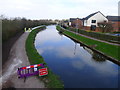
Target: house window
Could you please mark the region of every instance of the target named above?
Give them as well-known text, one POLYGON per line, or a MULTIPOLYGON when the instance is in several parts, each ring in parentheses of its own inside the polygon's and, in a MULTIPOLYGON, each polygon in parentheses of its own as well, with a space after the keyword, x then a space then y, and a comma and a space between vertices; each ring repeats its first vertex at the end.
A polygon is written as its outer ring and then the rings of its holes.
POLYGON ((92 20, 92 23, 96 23, 96 20, 92 20))

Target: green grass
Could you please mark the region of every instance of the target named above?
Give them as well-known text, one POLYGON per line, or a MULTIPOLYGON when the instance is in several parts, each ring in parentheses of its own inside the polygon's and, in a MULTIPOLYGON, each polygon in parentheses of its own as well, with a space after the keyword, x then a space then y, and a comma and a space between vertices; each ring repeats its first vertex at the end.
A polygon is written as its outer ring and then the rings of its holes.
MULTIPOLYGON (((34 45, 35 38, 37 33, 43 29, 45 29, 45 27, 41 27, 43 28, 38 28, 34 30, 31 32, 30 33, 26 41, 26 49, 27 55, 31 65, 35 64, 44 63, 46 64, 42 56, 40 56, 36 49, 34 45)), ((43 77, 37 77, 41 80, 43 80, 47 88, 63 88, 63 86, 62 82, 57 75, 54 74, 49 68, 50 67, 46 67, 48 68, 48 75, 43 77)))
MULTIPOLYGON (((73 33, 68 31, 64 31, 63 33, 73 37, 74 38, 75 38, 80 41, 87 45, 95 45, 96 43, 97 47, 94 48, 102 52, 107 55, 112 57, 118 60, 120 60, 119 53, 118 51, 120 51, 120 46, 113 45, 98 41, 87 38, 79 35, 77 35, 73 33)), ((61 29, 58 25, 57 28, 58 30, 62 30, 61 29)))

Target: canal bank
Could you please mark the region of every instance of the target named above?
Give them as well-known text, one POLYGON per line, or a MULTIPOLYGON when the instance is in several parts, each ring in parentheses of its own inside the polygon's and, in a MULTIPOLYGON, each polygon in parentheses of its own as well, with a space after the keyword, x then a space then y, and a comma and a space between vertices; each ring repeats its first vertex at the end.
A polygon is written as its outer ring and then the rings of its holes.
POLYGON ((18 78, 18 76, 17 71, 19 67, 26 66, 30 65, 30 63, 26 54, 25 45, 26 40, 29 34, 29 32, 24 32, 18 39, 14 44, 11 49, 10 52, 9 57, 7 61, 4 66, 4 69, 3 67, 1 72, 0 70, 0 76, 1 74, 0 81, 0 88, 7 90, 11 89, 15 90, 19 89, 17 90, 22 89, 26 89, 30 88, 28 89, 37 88, 44 88, 45 86, 43 82, 43 81, 38 80, 36 76, 32 76, 26 79, 24 83, 24 79, 22 78, 18 78), (31 83, 31 81, 33 82, 35 83, 31 83))
POLYGON ((61 31, 63 34, 72 39, 78 42, 83 44, 85 46, 98 53, 102 55, 108 59, 109 60, 119 65, 120 65, 120 60, 119 62, 120 59, 119 54, 120 46, 111 45, 103 42, 97 41, 84 37, 71 32, 67 30, 65 30, 59 26, 57 26, 57 30, 61 31))
POLYGON ((59 33, 56 29, 56 26, 54 25, 52 26, 47 26, 45 30, 37 34, 35 40, 35 47, 40 55, 42 56, 47 64, 47 65, 52 71, 54 73, 59 76, 62 81, 63 81, 65 89, 66 88, 117 88, 118 86, 118 68, 119 66, 113 63, 105 58, 104 60, 97 60, 100 58, 93 58, 97 55, 94 54, 93 56, 92 54, 88 52, 89 50, 83 47, 82 44, 78 43, 64 35, 59 33))
MULTIPOLYGON (((35 64, 44 63, 46 64, 43 58, 37 51, 34 45, 35 38, 38 32, 42 32, 46 27, 47 26, 42 26, 44 27, 37 28, 33 30, 32 29, 32 33, 31 31, 26 41, 26 49, 27 55, 31 65, 35 64)), ((44 77, 39 77, 37 78, 41 80, 46 84, 44 85, 48 88, 63 88, 63 85, 58 76, 53 73, 49 68, 48 66, 48 75, 44 77)))

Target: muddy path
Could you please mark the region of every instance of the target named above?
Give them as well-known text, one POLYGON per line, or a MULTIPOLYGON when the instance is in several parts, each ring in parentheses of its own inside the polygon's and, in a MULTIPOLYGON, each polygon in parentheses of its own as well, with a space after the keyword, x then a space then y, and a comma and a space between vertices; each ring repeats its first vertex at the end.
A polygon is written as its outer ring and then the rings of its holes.
POLYGON ((25 49, 25 42, 29 34, 29 32, 24 32, 26 33, 23 33, 20 37, 15 43, 11 49, 9 56, 8 61, 4 64, 2 72, 1 71, 0 74, 2 73, 2 77, 0 77, 0 89, 1 87, 6 88, 12 87, 17 88, 45 88, 45 86, 43 82, 38 79, 37 78, 36 76, 28 77, 25 81, 24 83, 24 79, 19 79, 17 75, 17 71, 18 67, 20 67, 30 65, 30 64, 27 57, 25 49))
POLYGON ((24 32, 23 30, 19 32, 12 37, 8 40, 7 41, 2 43, 2 65, 3 65, 7 62, 9 54, 11 49, 14 44, 24 32))

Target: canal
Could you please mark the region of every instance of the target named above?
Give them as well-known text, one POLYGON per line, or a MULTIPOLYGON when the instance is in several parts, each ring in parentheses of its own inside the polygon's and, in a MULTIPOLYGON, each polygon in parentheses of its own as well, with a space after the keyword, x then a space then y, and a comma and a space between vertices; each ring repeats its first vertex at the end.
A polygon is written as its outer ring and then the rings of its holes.
POLYGON ((42 55, 49 68, 56 74, 58 75, 63 82, 65 88, 117 88, 118 86, 118 68, 119 66, 106 59, 98 54, 97 54, 93 52, 89 49, 76 42, 65 36, 61 34, 56 30, 56 26, 54 25, 50 25, 52 26, 47 26, 46 30, 39 32, 36 37, 35 42, 35 46, 40 55, 42 55))

